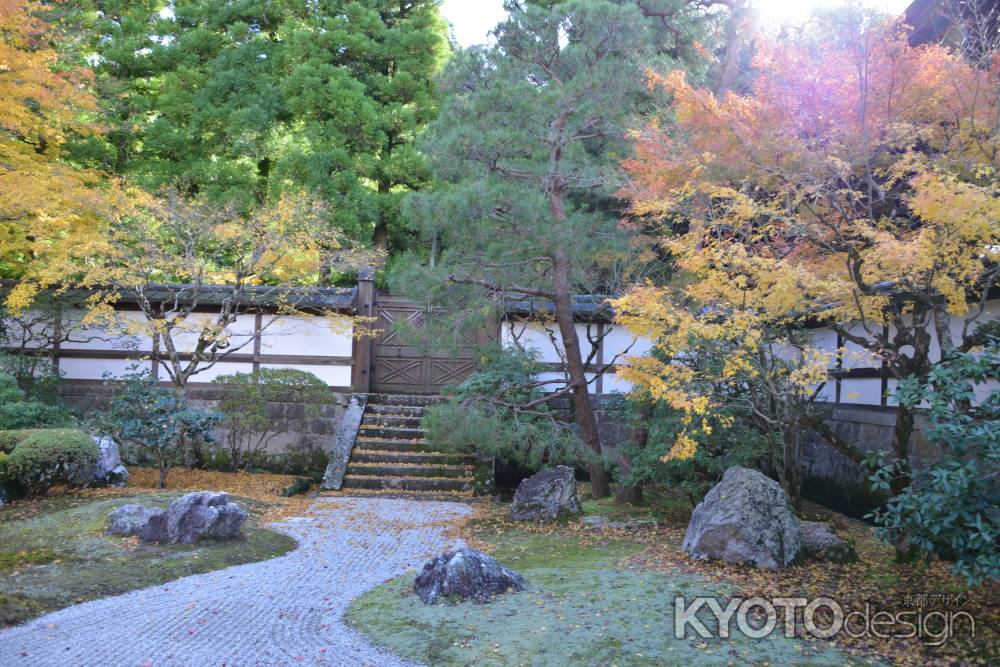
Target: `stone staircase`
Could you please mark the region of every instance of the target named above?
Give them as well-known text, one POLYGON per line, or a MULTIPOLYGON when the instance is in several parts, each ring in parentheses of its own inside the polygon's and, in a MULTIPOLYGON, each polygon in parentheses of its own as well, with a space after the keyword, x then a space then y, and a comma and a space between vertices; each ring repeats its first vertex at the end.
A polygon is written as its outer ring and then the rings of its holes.
POLYGON ((471 492, 474 484, 474 457, 435 452, 420 424, 426 408, 442 400, 437 396, 421 395, 371 394, 368 399, 343 482, 343 488, 415 491, 471 492))

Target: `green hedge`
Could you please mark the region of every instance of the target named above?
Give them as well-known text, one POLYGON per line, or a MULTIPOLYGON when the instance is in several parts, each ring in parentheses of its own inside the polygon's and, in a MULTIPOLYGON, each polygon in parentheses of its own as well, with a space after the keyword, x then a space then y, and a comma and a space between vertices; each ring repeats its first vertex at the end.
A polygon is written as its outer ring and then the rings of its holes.
POLYGON ((44 494, 53 484, 67 484, 71 486, 84 485, 92 481, 99 455, 98 447, 90 436, 81 431, 70 429, 40 429, 33 432, 20 442, 8 456, 5 465, 5 474, 17 481, 30 494, 44 494))
POLYGON ((14 430, 0 430, 0 453, 10 453, 21 442, 39 429, 16 429, 14 430))

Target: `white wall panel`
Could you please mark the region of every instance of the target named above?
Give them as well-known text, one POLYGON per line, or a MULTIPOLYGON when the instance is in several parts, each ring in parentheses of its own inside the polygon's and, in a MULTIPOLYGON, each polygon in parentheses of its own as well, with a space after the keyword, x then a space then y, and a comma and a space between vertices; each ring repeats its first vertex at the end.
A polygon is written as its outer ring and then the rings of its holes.
MULTIPOLYGON (((237 373, 249 373, 253 371, 253 366, 251 362, 233 362, 221 361, 204 370, 201 370, 190 378, 189 382, 202 383, 209 382, 222 375, 227 375, 237 373)), ((167 380, 168 377, 164 369, 160 368, 160 380, 167 380)))
POLYGON ((106 373, 110 373, 112 377, 119 377, 129 372, 147 370, 151 368, 149 360, 104 359, 63 358, 59 362, 60 372, 65 379, 72 380, 103 380, 106 373))
POLYGON ((346 387, 351 385, 351 375, 352 367, 344 365, 298 365, 272 364, 262 363, 260 367, 277 369, 288 368, 292 368, 312 373, 329 386, 346 387))
POLYGON ((617 374, 612 373, 608 373, 604 375, 602 380, 604 393, 627 393, 631 391, 633 386, 632 383, 622 378, 617 374))
MULTIPOLYGON (((871 368, 881 366, 881 360, 875 355, 861 347, 848 341, 844 341, 844 348, 843 367, 848 369, 853 368, 871 368)), ((856 325, 848 329, 850 333, 865 337, 869 337, 869 335, 861 325, 856 325)))
MULTIPOLYGON (((93 327, 75 330, 70 337, 74 340, 62 342, 59 346, 64 349, 107 350, 131 350, 148 352, 152 350, 152 338, 142 333, 146 328, 145 319, 142 313, 138 311, 117 311, 116 320, 101 327, 93 327)), ((80 315, 75 313, 72 317, 76 318, 80 315)))
MULTIPOLYGON (((188 318, 187 322, 173 331, 171 336, 176 349, 180 352, 185 353, 193 352, 197 343, 199 335, 203 328, 214 319, 213 313, 193 313, 188 318)), ((240 315, 227 329, 230 337, 230 349, 234 349, 243 344, 238 353, 251 353, 253 344, 251 340, 253 336, 255 316, 251 314, 240 315)), ((164 349, 162 342, 160 350, 164 349)))
MULTIPOLYGON (((352 353, 352 326, 349 318, 335 315, 327 316, 298 315, 278 319, 265 328, 261 342, 261 352, 265 354, 331 356, 351 357, 352 353)), ((269 321, 265 315, 264 325, 269 321)))
POLYGON ((841 403, 848 404, 877 405, 881 404, 881 378, 846 378, 842 380, 841 391, 841 403))
POLYGON ((604 340, 604 363, 610 362, 616 354, 622 353, 628 348, 627 356, 643 356, 649 354, 653 344, 651 340, 643 338, 638 338, 626 328, 621 326, 608 325, 610 329, 604 340))

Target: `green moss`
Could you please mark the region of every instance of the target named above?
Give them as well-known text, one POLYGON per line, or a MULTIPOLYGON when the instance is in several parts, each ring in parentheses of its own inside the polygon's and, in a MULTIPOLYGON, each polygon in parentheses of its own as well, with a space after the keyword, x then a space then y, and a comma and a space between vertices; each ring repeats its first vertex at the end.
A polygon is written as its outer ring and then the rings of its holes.
POLYGON ((21 567, 50 562, 55 560, 59 557, 56 552, 50 549, 36 549, 34 550, 6 551, 0 551, 0 572, 8 571, 21 567))
POLYGON ((297 543, 291 537, 260 527, 255 519, 261 509, 259 504, 237 499, 247 507, 252 516, 244 528, 245 539, 229 541, 203 541, 193 545, 143 545, 132 539, 103 535, 107 514, 116 507, 130 503, 164 507, 180 494, 166 493, 113 498, 79 503, 66 503, 54 498, 36 502, 38 512, 29 517, 4 520, 5 515, 24 516, 26 503, 0 510, 0 545, 18 545, 18 550, 0 554, 0 568, 17 568, 17 576, 0 576, 0 626, 13 624, 81 601, 95 599, 167 582, 181 577, 279 556, 294 548, 297 543))
POLYGON ((12 451, 14 447, 36 431, 36 429, 18 429, 14 430, 0 430, 0 452, 8 453, 12 451))
POLYGON ((53 484, 66 483, 73 485, 89 481, 99 456, 98 448, 91 437, 81 431, 73 429, 40 429, 31 433, 15 446, 4 464, 5 474, 17 480, 29 493, 42 494, 53 484))
POLYGON ((664 574, 623 567, 622 560, 639 548, 626 541, 583 541, 571 533, 541 534, 510 530, 502 535, 492 553, 500 562, 521 572, 529 582, 526 592, 499 596, 489 604, 472 603, 425 605, 412 593, 413 573, 399 577, 354 601, 347 613, 347 621, 377 643, 407 658, 435 665, 719 665, 734 664, 851 665, 849 657, 820 645, 777 637, 756 641, 740 636, 725 640, 676 640, 673 636, 674 596, 725 595, 728 590, 697 576, 680 573, 664 574))

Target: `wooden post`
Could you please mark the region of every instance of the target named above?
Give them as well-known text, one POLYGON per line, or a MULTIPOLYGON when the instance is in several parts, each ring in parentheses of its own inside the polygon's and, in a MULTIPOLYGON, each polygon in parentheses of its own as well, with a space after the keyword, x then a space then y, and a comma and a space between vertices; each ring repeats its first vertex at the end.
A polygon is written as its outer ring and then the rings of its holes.
POLYGON ((253 351, 252 372, 256 375, 260 369, 261 361, 262 339, 262 313, 258 312, 254 317, 253 351))
MULTIPOLYGON (((372 357, 374 342, 372 336, 363 336, 355 338, 353 360, 352 385, 354 393, 368 393, 371 388, 372 357)), ((374 280, 374 267, 365 267, 359 274, 354 304, 357 315, 368 319, 366 326, 373 328, 375 324, 371 319, 374 314, 375 299, 374 280)))

